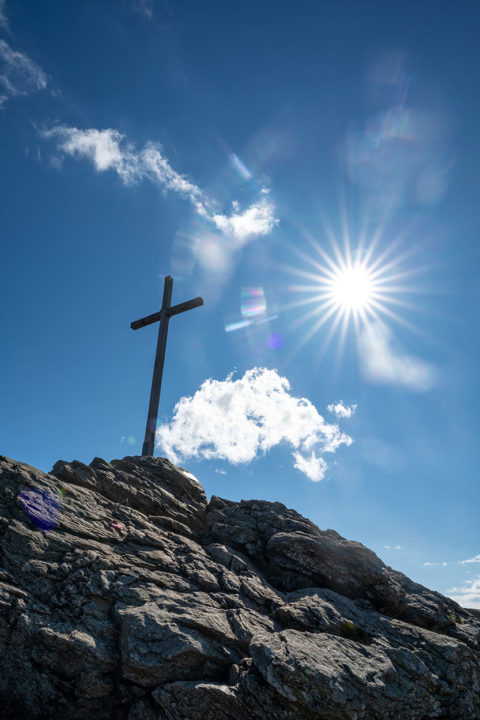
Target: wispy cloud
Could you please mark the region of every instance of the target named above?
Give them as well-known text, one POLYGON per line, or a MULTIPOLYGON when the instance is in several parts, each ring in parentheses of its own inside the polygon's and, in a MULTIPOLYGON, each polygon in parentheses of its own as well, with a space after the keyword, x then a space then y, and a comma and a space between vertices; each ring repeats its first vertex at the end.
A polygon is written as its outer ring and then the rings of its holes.
POLYGON ((7 30, 9 29, 9 25, 8 20, 6 13, 6 4, 5 0, 0 0, 0 28, 7 30))
POLYGON ((476 578, 467 582, 464 586, 451 588, 447 591, 449 597, 457 602, 462 606, 466 608, 473 608, 480 609, 480 575, 476 578))
POLYGON ((240 245, 253 238, 268 234, 278 223, 275 213, 275 207, 266 188, 262 189, 258 200, 242 211, 238 203, 234 203, 230 214, 221 213, 216 210, 212 201, 201 189, 186 176, 174 170, 159 144, 151 142, 146 143, 142 149, 138 150, 126 140, 123 134, 113 129, 81 129, 61 125, 41 132, 42 137, 56 140, 58 150, 61 154, 90 160, 98 172, 114 171, 124 185, 133 185, 143 180, 150 180, 165 189, 180 194, 190 202, 198 214, 210 222, 219 230, 235 239, 240 245))
POLYGON ((402 550, 402 546, 398 545, 393 546, 388 544, 386 545, 384 545, 384 549, 391 550, 402 550))
POLYGON ((230 375, 223 381, 207 379, 193 396, 182 398, 175 406, 172 421, 158 428, 156 438, 158 447, 175 462, 187 458, 223 459, 235 464, 250 462, 259 454, 267 452, 275 446, 285 443, 291 444, 294 466, 313 481, 320 481, 324 476, 328 465, 321 456, 326 453, 334 453, 341 444, 350 445, 353 440, 341 431, 337 425, 327 423, 308 399, 295 397, 291 394, 288 380, 274 370, 263 368, 253 368, 236 380, 230 375))
POLYGON ((129 10, 149 21, 153 20, 154 16, 157 23, 157 27, 165 27, 173 13, 168 0, 126 0, 129 10))
POLYGON ((2 107, 9 98, 21 95, 26 95, 32 92, 43 90, 47 87, 47 77, 43 70, 33 61, 26 55, 12 49, 5 40, 0 40, 0 107, 2 107))
POLYGON ((397 207, 412 199, 421 205, 432 205, 438 203, 444 196, 448 186, 449 173, 453 163, 446 141, 443 120, 440 115, 404 105, 396 105, 367 118, 364 127, 351 127, 343 150, 348 176, 370 194, 373 202, 392 207, 397 207))
POLYGON ((149 19, 153 18, 154 12, 154 4, 153 0, 132 0, 131 5, 132 10, 144 16, 149 19))
POLYGON ((331 413, 335 414, 338 418, 349 418, 355 413, 357 406, 356 404, 349 406, 344 405, 342 401, 341 402, 329 404, 326 409, 331 413))
POLYGON ((480 563, 480 555, 479 555, 474 556, 474 557, 459 561, 459 564, 465 564, 476 563, 480 563))
POLYGON ((426 561, 428 562, 424 562, 423 565, 425 567, 433 567, 438 566, 447 567, 448 563, 445 561, 441 562, 437 562, 437 561, 432 562, 426 561))
POLYGON ((374 465, 380 468, 384 471, 390 472, 394 469, 399 470, 405 463, 405 456, 403 452, 399 447, 390 445, 377 437, 371 436, 367 436, 362 439, 361 443, 362 455, 365 461, 374 465))
POLYGON ((374 382, 395 384, 417 392, 424 392, 429 390, 435 385, 437 378, 437 372, 433 366, 418 358, 404 352, 401 347, 395 346, 393 340, 391 332, 383 323, 375 322, 366 325, 359 337, 358 342, 361 366, 364 376, 374 382))

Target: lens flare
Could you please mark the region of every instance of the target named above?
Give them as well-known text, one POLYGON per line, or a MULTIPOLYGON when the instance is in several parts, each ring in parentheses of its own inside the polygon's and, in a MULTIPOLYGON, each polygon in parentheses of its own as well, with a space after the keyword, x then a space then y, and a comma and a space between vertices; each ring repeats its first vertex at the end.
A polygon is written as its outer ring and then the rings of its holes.
POLYGON ((251 321, 249 320, 243 320, 245 321, 240 321, 226 324, 225 326, 225 330, 227 333, 236 331, 240 329, 242 329, 251 325, 251 321))
POLYGON ((267 343, 269 348, 273 350, 279 349, 284 343, 284 338, 281 333, 275 332, 277 333, 272 333, 268 339, 267 343))
POLYGON ((266 303, 263 287, 243 287, 241 293, 241 313, 244 318, 251 318, 266 314, 266 303))
POLYGON ((244 180, 248 181, 252 179, 252 174, 236 154, 230 154, 230 160, 233 166, 244 180))

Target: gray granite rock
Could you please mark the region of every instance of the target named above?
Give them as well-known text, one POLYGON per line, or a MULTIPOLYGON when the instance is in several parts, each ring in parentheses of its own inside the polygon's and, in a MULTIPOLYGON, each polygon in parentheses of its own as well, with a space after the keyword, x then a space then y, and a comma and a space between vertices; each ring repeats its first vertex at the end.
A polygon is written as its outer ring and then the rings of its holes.
POLYGON ((282 504, 259 501, 231 502, 214 496, 209 502, 195 477, 164 459, 132 457, 110 462, 97 458, 88 466, 78 462, 57 462, 50 474, 0 456, 0 715, 1 719, 124 720, 255 720, 275 718, 287 720, 480 720, 480 617, 390 568, 360 543, 348 541, 332 530, 322 530, 282 504))

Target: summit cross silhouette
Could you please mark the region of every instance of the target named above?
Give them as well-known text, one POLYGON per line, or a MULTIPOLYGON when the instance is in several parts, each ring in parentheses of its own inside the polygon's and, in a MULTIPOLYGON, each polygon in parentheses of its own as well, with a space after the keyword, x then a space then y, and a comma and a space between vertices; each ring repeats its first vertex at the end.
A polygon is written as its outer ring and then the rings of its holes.
POLYGON ((163 298, 161 310, 131 323, 130 327, 135 330, 159 321, 159 328, 151 389, 149 406, 142 452, 142 456, 153 456, 155 435, 165 356, 169 320, 172 316, 203 305, 204 300, 200 297, 172 306, 170 306, 174 279, 170 276, 165 276, 163 298))

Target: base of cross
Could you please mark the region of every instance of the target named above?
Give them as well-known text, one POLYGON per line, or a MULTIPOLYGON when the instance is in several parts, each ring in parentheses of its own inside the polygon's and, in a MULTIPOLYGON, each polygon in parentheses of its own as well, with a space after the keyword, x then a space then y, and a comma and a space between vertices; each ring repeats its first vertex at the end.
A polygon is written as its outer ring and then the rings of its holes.
POLYGON ((142 456, 144 457, 149 456, 153 457, 154 455, 154 450, 150 443, 146 441, 143 443, 142 452, 142 456))

